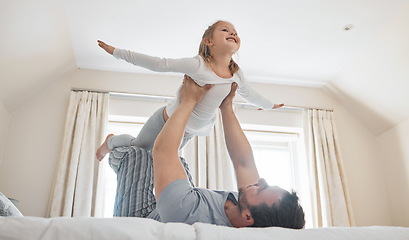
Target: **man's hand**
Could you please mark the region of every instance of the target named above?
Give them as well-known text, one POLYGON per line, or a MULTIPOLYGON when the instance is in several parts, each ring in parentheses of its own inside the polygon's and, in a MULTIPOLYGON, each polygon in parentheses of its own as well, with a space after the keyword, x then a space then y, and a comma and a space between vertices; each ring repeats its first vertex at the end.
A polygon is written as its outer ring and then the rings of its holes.
POLYGON ((230 92, 225 98, 219 107, 221 110, 228 109, 232 109, 232 105, 233 99, 235 95, 235 93, 237 89, 237 83, 232 83, 231 87, 231 91, 230 92))
POLYGON ((213 84, 208 84, 202 87, 199 86, 193 79, 186 75, 184 75, 182 86, 180 90, 180 101, 183 103, 190 103, 195 104, 201 100, 207 91, 211 89, 213 86, 213 84))
POLYGON ((99 46, 103 49, 108 53, 112 55, 113 55, 113 53, 115 49, 114 47, 107 44, 99 40, 97 40, 99 46))

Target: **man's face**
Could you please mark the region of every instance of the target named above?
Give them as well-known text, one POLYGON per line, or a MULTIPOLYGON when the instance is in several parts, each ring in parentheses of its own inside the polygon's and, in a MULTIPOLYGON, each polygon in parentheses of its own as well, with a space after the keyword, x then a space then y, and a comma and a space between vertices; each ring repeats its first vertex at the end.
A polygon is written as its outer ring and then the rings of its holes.
POLYGON ((269 186, 262 177, 258 182, 252 185, 248 185, 247 187, 243 187, 239 189, 239 198, 238 196, 239 207, 241 210, 250 206, 256 206, 260 204, 265 203, 270 206, 277 201, 279 201, 282 196, 286 193, 286 190, 276 186, 269 186))

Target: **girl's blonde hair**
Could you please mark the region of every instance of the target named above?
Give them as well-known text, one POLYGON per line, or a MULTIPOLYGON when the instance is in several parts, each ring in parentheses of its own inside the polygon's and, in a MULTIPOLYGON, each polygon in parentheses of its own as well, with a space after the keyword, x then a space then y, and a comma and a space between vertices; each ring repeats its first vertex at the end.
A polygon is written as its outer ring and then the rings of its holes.
MULTIPOLYGON (((209 66, 210 68, 210 64, 212 60, 211 52, 209 46, 204 43, 205 38, 209 40, 213 37, 213 33, 217 24, 224 21, 218 20, 220 21, 217 21, 207 28, 202 37, 202 40, 199 47, 199 51, 198 53, 205 61, 209 66)), ((239 67, 237 63, 232 59, 231 58, 229 66, 229 70, 233 76, 239 69, 239 67)))

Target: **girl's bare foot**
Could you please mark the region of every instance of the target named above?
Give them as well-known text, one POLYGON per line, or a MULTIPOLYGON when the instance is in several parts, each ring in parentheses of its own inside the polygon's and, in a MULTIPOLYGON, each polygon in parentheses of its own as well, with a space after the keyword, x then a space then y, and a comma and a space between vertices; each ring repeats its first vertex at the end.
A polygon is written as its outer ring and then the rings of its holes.
POLYGON ((100 161, 104 158, 107 153, 111 152, 111 148, 110 150, 107 143, 108 141, 108 140, 112 135, 113 137, 113 134, 109 134, 106 138, 103 144, 97 149, 96 153, 96 157, 98 161, 100 161))

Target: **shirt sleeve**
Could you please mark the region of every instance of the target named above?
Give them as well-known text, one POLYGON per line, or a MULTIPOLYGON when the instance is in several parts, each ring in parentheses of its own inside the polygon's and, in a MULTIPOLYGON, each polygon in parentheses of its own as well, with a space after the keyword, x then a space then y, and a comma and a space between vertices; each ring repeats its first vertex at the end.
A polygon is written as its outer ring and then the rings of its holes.
POLYGON ((158 200, 156 204, 156 209, 160 216, 161 222, 180 222, 193 224, 193 220, 197 220, 198 214, 196 214, 198 210, 200 198, 198 197, 197 193, 190 185, 187 179, 180 179, 172 182, 166 186, 159 196, 158 200))
POLYGON ((239 83, 238 81, 238 89, 237 91, 242 98, 248 102, 257 106, 263 109, 272 109, 274 105, 268 98, 264 97, 253 89, 244 77, 242 72, 240 69, 237 73, 239 77, 240 81, 239 83))
POLYGON ((182 73, 190 75, 198 71, 200 65, 198 57, 188 58, 182 58, 178 59, 164 58, 155 57, 127 50, 115 48, 114 53, 113 51, 113 56, 118 59, 124 60, 129 63, 157 72, 175 72, 182 73))

